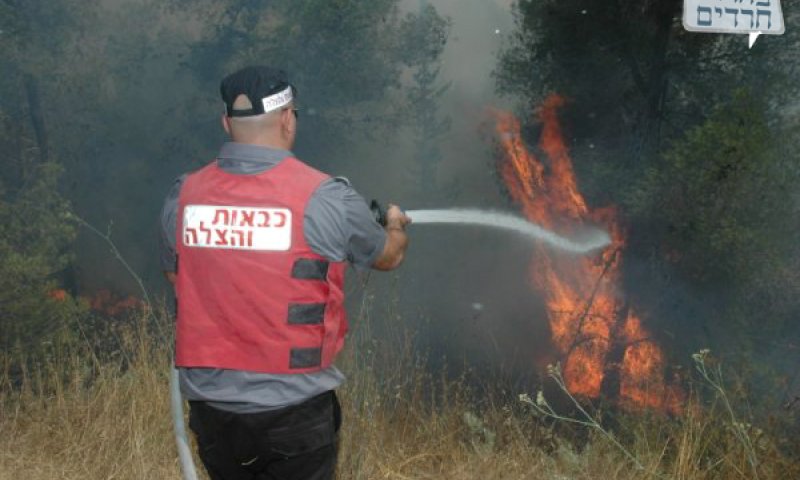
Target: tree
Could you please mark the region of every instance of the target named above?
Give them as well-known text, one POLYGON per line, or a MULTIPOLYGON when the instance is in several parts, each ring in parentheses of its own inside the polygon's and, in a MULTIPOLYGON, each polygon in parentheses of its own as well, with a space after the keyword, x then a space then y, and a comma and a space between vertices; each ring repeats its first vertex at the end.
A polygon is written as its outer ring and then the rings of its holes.
POLYGON ((297 146, 300 155, 321 160, 323 169, 331 165, 341 166, 350 160, 352 143, 378 139, 391 139, 399 128, 411 124, 413 111, 408 109, 412 100, 402 79, 405 70, 425 62, 433 70, 446 36, 447 23, 430 6, 418 17, 412 14, 399 15, 397 0, 380 0, 368 2, 353 0, 309 0, 301 2, 283 0, 276 2, 216 2, 214 23, 218 27, 193 47, 192 61, 198 66, 197 73, 209 89, 215 89, 220 77, 244 65, 266 63, 287 70, 298 88, 302 119, 301 129, 314 133, 297 146))
POLYGON ((54 35, 62 34, 69 27, 68 17, 55 19, 65 12, 63 3, 46 7, 37 3, 12 1, 0 4, 0 45, 4 73, 0 86, 3 100, 0 104, 0 140, 4 153, 0 169, 0 299, 0 347, 5 350, 17 345, 29 350, 52 338, 78 316, 84 309, 64 289, 62 274, 73 258, 72 249, 76 233, 69 202, 61 195, 59 183, 63 170, 56 154, 52 154, 39 79, 53 64, 44 57, 44 47, 57 50, 58 42, 38 29, 50 26, 54 35), (33 25, 33 17, 42 25, 33 25))
MULTIPOLYGON (((753 364, 765 368, 767 348, 784 343, 783 337, 800 334, 791 322, 800 313, 797 241, 799 234, 795 185, 798 180, 796 102, 799 85, 796 81, 798 32, 788 28, 785 35, 763 38, 749 51, 744 36, 689 33, 681 25, 680 2, 664 0, 593 2, 582 0, 519 0, 516 9, 517 29, 502 53, 496 72, 500 91, 520 96, 528 113, 551 90, 567 96, 566 128, 581 187, 591 205, 618 204, 629 235, 625 251, 624 281, 626 294, 662 343, 669 342, 674 359, 685 359, 695 348, 717 347, 743 358, 761 358, 753 364)), ((798 0, 782 1, 784 12, 791 12, 798 0)))
POLYGON ((682 136, 685 129, 699 124, 721 103, 727 102, 737 86, 748 85, 754 95, 762 95, 767 104, 796 96, 798 86, 790 76, 797 63, 791 52, 797 43, 797 32, 770 39, 748 52, 743 36, 687 33, 681 25, 681 3, 670 0, 617 0, 600 3, 584 0, 522 0, 516 5, 517 30, 502 54, 496 73, 500 90, 505 93, 520 95, 528 105, 536 105, 548 91, 556 91, 571 100, 565 112, 573 139, 577 169, 588 196, 599 203, 620 202, 632 180, 638 178, 672 141, 682 136))
MULTIPOLYGON (((69 204, 58 192, 58 180, 61 169, 56 162, 22 161, 26 165, 18 171, 14 169, 5 172, 0 181, 0 257, 0 348, 6 351, 16 344, 28 349, 38 346, 69 325, 83 309, 63 288, 59 275, 72 259, 70 251, 76 232, 69 204)), ((6 158, 7 163, 16 163, 18 159, 6 158)))
MULTIPOLYGON (((285 0, 274 2, 201 0, 190 5, 180 1, 135 0, 120 2, 57 0, 50 2, 0 1, 0 46, 10 53, 1 58, 4 74, 0 81, 0 106, 11 125, 32 124, 30 135, 41 161, 49 156, 64 166, 60 187, 84 219, 99 226, 114 221, 115 240, 123 254, 151 285, 161 279, 156 259, 156 219, 164 194, 177 175, 211 160, 224 136, 219 124, 218 82, 224 75, 247 63, 270 64, 287 69, 300 90, 300 156, 314 159, 321 168, 345 169, 355 156, 353 147, 374 140, 392 139, 398 129, 412 124, 405 77, 414 59, 408 58, 418 34, 441 40, 443 25, 435 11, 428 12, 423 31, 408 30, 418 16, 400 14, 398 0, 362 1, 285 0)), ((136 291, 123 270, 108 266, 107 257, 96 254, 102 246, 90 234, 77 241, 77 288, 88 293, 100 287, 136 291)), ((23 152, 17 134, 3 139, 4 151, 23 152)))
POLYGON ((408 103, 411 117, 415 119, 411 126, 417 146, 414 155, 416 166, 411 176, 416 179, 421 193, 428 198, 442 197, 442 187, 437 180, 437 166, 443 157, 438 146, 441 137, 450 129, 450 118, 438 118, 438 102, 450 85, 438 83, 439 72, 438 61, 447 42, 449 23, 437 14, 434 8, 426 2, 421 2, 421 11, 417 17, 408 16, 401 26, 401 38, 407 39, 408 46, 404 51, 404 63, 413 69, 413 83, 408 89, 408 103))
MULTIPOLYGON (((727 343, 732 350, 751 355, 762 345, 791 333, 798 306, 796 296, 800 283, 796 270, 800 257, 796 246, 800 226, 792 196, 800 179, 800 168, 795 154, 787 155, 781 142, 796 136, 797 131, 770 128, 764 103, 741 89, 729 104, 721 105, 703 124, 692 129, 665 153, 663 163, 653 167, 635 184, 628 202, 637 229, 632 242, 652 246, 655 271, 679 271, 679 281, 689 296, 704 298, 700 310, 687 315, 676 314, 672 301, 654 315, 664 327, 686 332, 698 329, 699 337, 686 350, 711 345, 718 348, 727 343)), ((650 292, 654 296, 664 296, 662 292, 650 292)))

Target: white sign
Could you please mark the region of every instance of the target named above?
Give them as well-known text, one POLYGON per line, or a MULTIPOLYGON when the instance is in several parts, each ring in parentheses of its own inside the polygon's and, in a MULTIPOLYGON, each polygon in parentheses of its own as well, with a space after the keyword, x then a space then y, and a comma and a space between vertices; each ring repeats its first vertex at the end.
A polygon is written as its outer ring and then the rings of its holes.
POLYGON ((284 208, 272 208, 204 205, 187 205, 184 209, 182 234, 184 245, 192 247, 271 251, 287 251, 291 246, 292 219, 291 210, 284 208))
POLYGON ((686 30, 704 32, 783 34, 785 29, 780 0, 684 0, 683 24, 686 30))

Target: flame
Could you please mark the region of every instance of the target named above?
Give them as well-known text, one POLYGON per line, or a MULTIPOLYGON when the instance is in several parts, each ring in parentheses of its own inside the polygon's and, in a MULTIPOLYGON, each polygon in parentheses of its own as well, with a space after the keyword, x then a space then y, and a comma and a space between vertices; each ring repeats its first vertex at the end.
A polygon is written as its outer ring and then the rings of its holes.
POLYGON ((91 297, 86 298, 91 309, 97 312, 103 313, 110 316, 116 316, 138 308, 141 308, 145 306, 142 300, 131 295, 124 297, 119 296, 106 289, 101 289, 91 297))
POLYGON ((59 302, 66 301, 68 297, 68 293, 64 289, 58 288, 52 290, 48 292, 48 297, 53 300, 59 302))
POLYGON ((545 227, 568 235, 583 225, 603 225, 609 232, 612 243, 594 258, 556 255, 550 250, 537 245, 530 266, 531 281, 543 294, 553 342, 562 359, 565 383, 571 393, 594 398, 609 392, 624 405, 659 408, 676 412, 680 405, 680 391, 664 382, 664 360, 662 351, 642 325, 633 308, 627 305, 618 287, 625 238, 614 207, 590 209, 579 190, 568 149, 563 139, 557 111, 566 102, 559 95, 549 95, 537 110, 537 116, 542 125, 539 147, 549 160, 546 165, 527 149, 521 137, 519 121, 509 112, 495 112, 496 127, 504 157, 499 164, 499 170, 513 200, 518 203, 527 218, 545 227))

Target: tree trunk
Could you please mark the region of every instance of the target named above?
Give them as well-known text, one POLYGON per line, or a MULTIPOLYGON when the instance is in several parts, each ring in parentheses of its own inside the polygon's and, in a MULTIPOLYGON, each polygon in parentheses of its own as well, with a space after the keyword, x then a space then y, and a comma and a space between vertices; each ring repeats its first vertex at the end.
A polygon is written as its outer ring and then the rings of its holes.
POLYGON ((38 84, 38 82, 34 76, 30 74, 26 74, 23 79, 28 103, 28 107, 39 153, 40 161, 43 163, 49 161, 49 152, 46 129, 41 106, 38 84))
POLYGON ((602 397, 611 401, 615 401, 619 400, 621 391, 621 370, 624 358, 625 351, 628 345, 624 336, 624 327, 629 314, 630 308, 629 302, 625 301, 622 305, 615 313, 614 323, 610 333, 610 347, 605 360, 604 371, 604 375, 601 385, 600 392, 602 397))

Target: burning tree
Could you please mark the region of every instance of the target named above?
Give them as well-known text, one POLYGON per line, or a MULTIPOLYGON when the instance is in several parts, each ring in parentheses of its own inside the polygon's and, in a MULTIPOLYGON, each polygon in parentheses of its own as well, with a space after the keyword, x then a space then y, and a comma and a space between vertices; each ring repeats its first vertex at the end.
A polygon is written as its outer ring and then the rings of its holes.
POLYGON ((625 406, 658 408, 674 412, 680 404, 681 393, 679 388, 666 382, 664 355, 619 287, 625 234, 613 207, 590 209, 578 188, 573 168, 557 116, 557 111, 565 102, 559 95, 549 95, 536 113, 543 126, 539 146, 550 162, 542 162, 526 148, 521 136, 519 122, 511 113, 497 112, 497 127, 503 154, 498 166, 512 199, 519 204, 527 218, 552 230, 573 234, 584 224, 602 224, 609 232, 613 242, 594 258, 559 256, 544 247, 537 246, 530 265, 531 279, 536 288, 543 292, 553 343, 562 357, 566 385, 571 393, 592 398, 601 396, 620 401, 625 406))

